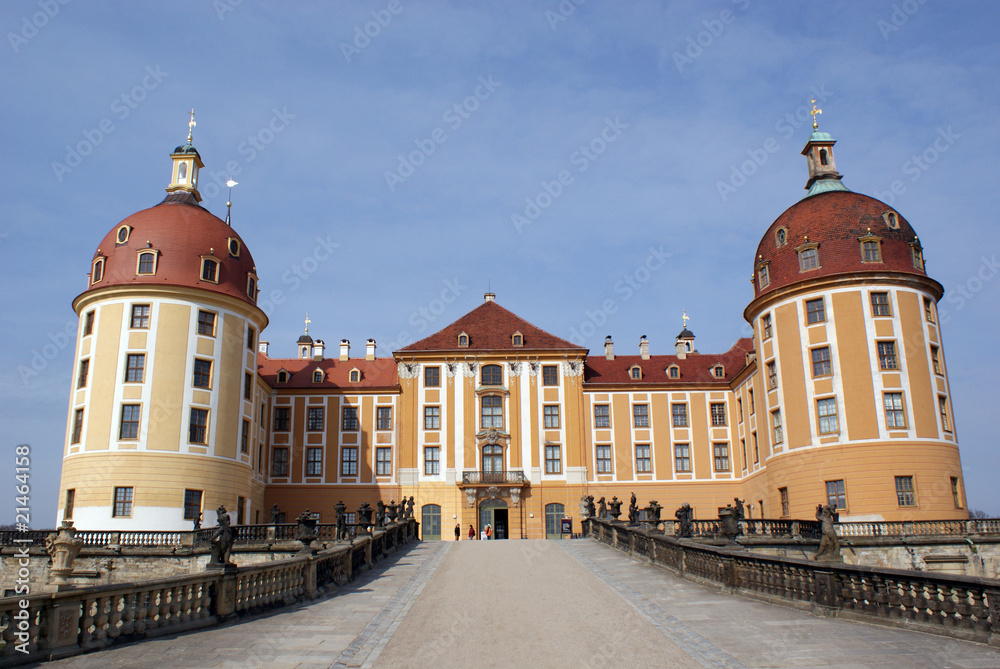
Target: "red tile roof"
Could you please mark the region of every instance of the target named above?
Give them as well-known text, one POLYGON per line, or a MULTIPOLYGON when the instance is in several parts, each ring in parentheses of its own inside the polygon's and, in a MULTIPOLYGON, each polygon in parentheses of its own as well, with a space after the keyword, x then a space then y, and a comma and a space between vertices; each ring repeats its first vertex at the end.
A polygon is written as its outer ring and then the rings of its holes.
POLYGON ((746 355, 754 350, 751 338, 740 338, 728 352, 720 354, 689 353, 683 360, 674 355, 653 355, 645 361, 639 355, 616 356, 614 360, 608 360, 602 355, 591 355, 586 358, 584 380, 587 385, 599 385, 614 384, 626 386, 638 386, 658 384, 716 384, 727 387, 746 366, 746 355), (642 371, 642 380, 633 380, 630 375, 632 365, 639 365, 642 371), (675 364, 680 368, 680 378, 674 380, 668 376, 667 369, 675 364), (725 374, 721 379, 713 376, 712 369, 717 364, 723 364, 725 374))
POLYGON ((400 352, 445 351, 467 352, 472 351, 503 351, 572 350, 582 352, 586 349, 550 334, 540 329, 492 301, 487 301, 438 332, 401 349, 400 352), (469 347, 459 349, 458 336, 464 332, 469 336, 469 347), (523 335, 523 346, 515 347, 511 341, 516 331, 523 335))
POLYGON ((258 373, 272 389, 319 389, 328 390, 333 388, 346 390, 355 389, 398 389, 397 367, 394 358, 377 358, 371 361, 361 358, 344 361, 337 359, 327 359, 317 362, 311 359, 272 359, 262 354, 258 354, 258 373), (289 380, 285 383, 277 383, 277 372, 283 369, 290 373, 289 380), (349 379, 350 371, 355 368, 361 372, 361 382, 351 383, 349 379), (324 382, 313 383, 313 372, 317 369, 324 371, 324 382))

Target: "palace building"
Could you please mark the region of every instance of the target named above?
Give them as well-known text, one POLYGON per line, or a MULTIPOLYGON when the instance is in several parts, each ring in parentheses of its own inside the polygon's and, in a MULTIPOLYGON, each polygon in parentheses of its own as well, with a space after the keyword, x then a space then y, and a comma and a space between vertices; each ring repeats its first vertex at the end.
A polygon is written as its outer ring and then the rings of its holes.
POLYGON ((296 341, 294 358, 273 357, 262 335, 269 320, 257 304, 258 279, 252 254, 237 231, 199 205, 198 176, 203 163, 191 140, 174 150, 166 198, 112 227, 96 247, 86 288, 72 303, 80 319, 68 416, 58 517, 84 529, 182 530, 201 514, 225 506, 237 524, 269 522, 272 504, 289 520, 308 509, 332 523, 338 500, 353 512, 362 504, 413 497, 425 538, 449 537, 453 524, 495 527, 498 538, 557 537, 562 517, 578 518, 580 497, 657 500, 668 517, 686 501, 700 518, 712 518, 736 497, 746 500, 751 518, 812 518, 818 503, 836 504, 843 519, 951 519, 968 517, 937 307, 944 288, 925 273, 922 244, 908 221, 889 205, 846 189, 834 163, 834 139, 814 126, 803 151, 808 167, 807 194, 765 230, 753 257, 754 297, 743 313, 754 333, 721 353, 700 353, 685 321, 669 355, 653 354, 645 336, 624 356, 609 336, 596 354, 522 320, 487 293, 482 304, 432 336, 379 357, 374 339, 354 355, 346 339, 330 348, 306 332, 296 341))

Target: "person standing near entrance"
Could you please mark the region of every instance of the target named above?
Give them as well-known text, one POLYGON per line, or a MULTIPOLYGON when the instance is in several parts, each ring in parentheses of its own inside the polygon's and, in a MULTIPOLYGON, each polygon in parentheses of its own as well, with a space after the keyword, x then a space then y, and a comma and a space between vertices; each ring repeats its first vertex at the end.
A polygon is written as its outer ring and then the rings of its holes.
POLYGON ((469 540, 474 540, 475 536, 475 531, 473 525, 470 524, 468 534, 469 540))
POLYGON ((485 532, 486 532, 486 539, 488 540, 492 539, 493 529, 491 525, 487 524, 485 532))
POLYGON ((459 541, 461 532, 460 524, 456 523, 454 530, 455 541, 459 541))

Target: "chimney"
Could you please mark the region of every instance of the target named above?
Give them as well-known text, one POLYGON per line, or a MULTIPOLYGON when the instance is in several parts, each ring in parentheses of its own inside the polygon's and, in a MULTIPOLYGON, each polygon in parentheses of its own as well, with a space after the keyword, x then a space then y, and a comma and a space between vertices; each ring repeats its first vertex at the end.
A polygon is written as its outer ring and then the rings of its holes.
POLYGON ((677 357, 682 360, 686 358, 687 350, 687 343, 681 340, 677 340, 675 344, 675 348, 677 357))
POLYGON ((640 356, 642 360, 647 360, 650 358, 649 349, 649 343, 646 336, 642 334, 639 344, 639 348, 640 356))
POLYGON ((604 343, 605 355, 606 359, 610 361, 615 359, 613 348, 613 342, 612 338, 609 334, 605 339, 604 343))
POLYGON ((495 294, 492 292, 488 292, 484 294, 484 301, 488 302, 492 302, 495 301, 495 294))
POLYGON ((269 342, 262 340, 258 341, 258 349, 259 353, 264 354, 262 355, 268 356, 268 352, 269 342))
POLYGON ((314 361, 322 361, 324 357, 324 351, 325 345, 322 340, 316 340, 313 347, 313 357, 314 361))
POLYGON ((376 343, 374 339, 368 339, 366 343, 366 360, 371 361, 375 360, 376 348, 376 343))
POLYGON ((340 347, 339 358, 340 361, 347 361, 349 358, 350 346, 350 342, 346 339, 342 339, 340 343, 340 347))

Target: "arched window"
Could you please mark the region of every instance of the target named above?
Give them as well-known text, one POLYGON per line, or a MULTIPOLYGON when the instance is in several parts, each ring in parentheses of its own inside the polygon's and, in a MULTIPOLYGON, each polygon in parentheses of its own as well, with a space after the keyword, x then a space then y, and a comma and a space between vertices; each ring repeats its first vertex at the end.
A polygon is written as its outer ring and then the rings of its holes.
POLYGON ((482 470, 486 473, 492 473, 503 472, 502 451, 502 447, 497 444, 486 444, 482 450, 482 470))
POLYGON ((352 369, 350 372, 350 376, 349 378, 351 383, 356 383, 360 382, 361 374, 360 370, 356 369, 352 369))
POLYGON ((820 149, 820 161, 821 165, 828 165, 828 153, 826 149, 820 149))
POLYGON ((565 508, 563 504, 559 503, 553 503, 545 505, 545 517, 546 539, 562 539, 561 526, 561 521, 565 515, 565 508))
POLYGON ((481 398, 481 429, 488 429, 493 428, 498 429, 503 429, 504 425, 503 414, 503 398, 498 395, 487 395, 481 398))
POLYGON ((422 506, 421 513, 421 527, 423 540, 441 540, 441 506, 434 504, 427 504, 422 506))
POLYGON ((323 381, 323 372, 320 370, 315 370, 313 374, 313 382, 315 383, 319 383, 323 381))
POLYGON ((458 347, 465 348, 469 346, 469 336, 464 332, 458 335, 458 347))
POLYGON ((151 251, 140 252, 138 256, 137 274, 144 275, 150 275, 155 274, 156 260, 156 253, 151 251))
POLYGON ((94 283, 100 282, 103 278, 105 259, 100 257, 99 259, 95 260, 93 264, 91 282, 94 283))
POLYGON ((515 347, 519 347, 523 346, 523 335, 519 332, 517 332, 512 335, 512 345, 515 347))
POLYGON ((787 241, 787 232, 785 228, 779 228, 775 234, 775 242, 777 247, 781 247, 785 245, 787 241))
POLYGON ((187 163, 181 162, 178 168, 178 183, 185 183, 187 180, 187 163))
POLYGON ((277 374, 277 383, 283 383, 287 382, 288 378, 288 373, 283 370, 279 370, 277 374))
POLYGON ((502 367, 499 365, 494 365, 483 365, 481 369, 481 384, 484 386, 499 386, 503 385, 503 376, 502 367))
POLYGON ((668 374, 669 378, 674 379, 678 379, 680 376, 680 371, 678 365, 671 365, 668 369, 668 374))
POLYGON ((642 380, 642 373, 641 368, 637 365, 635 365, 630 368, 630 378, 633 380, 642 380))

